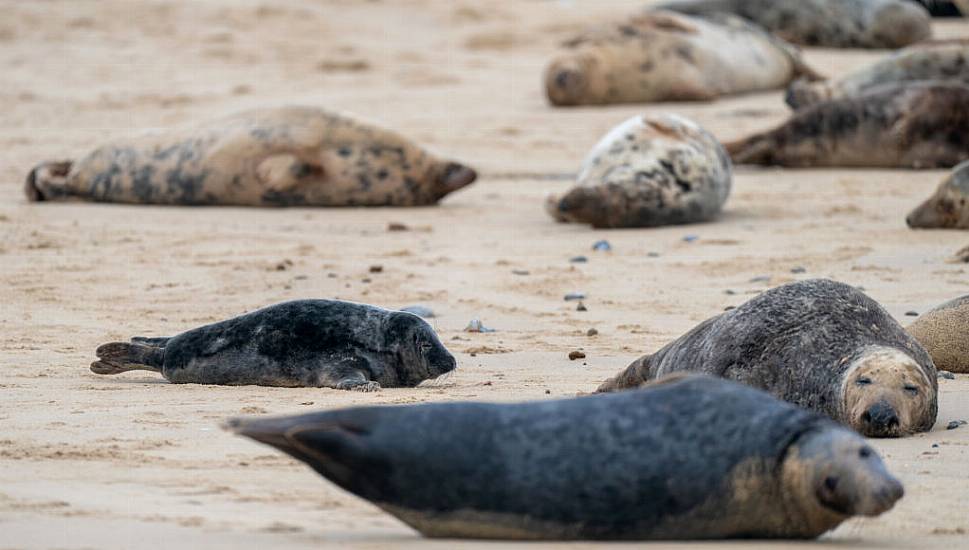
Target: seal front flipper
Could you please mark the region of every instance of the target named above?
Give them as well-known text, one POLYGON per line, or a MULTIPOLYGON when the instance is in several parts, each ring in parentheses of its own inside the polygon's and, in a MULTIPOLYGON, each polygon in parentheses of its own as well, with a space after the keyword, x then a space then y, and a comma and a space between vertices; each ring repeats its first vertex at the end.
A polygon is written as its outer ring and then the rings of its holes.
POLYGON ((322 181, 325 175, 324 167, 316 163, 305 162, 292 154, 279 154, 267 157, 260 162, 256 169, 257 177, 267 189, 278 192, 289 191, 301 184, 311 181, 322 181))
POLYGON ((115 342, 102 345, 97 348, 96 353, 99 359, 91 364, 90 368, 92 372, 104 375, 111 375, 133 370, 144 370, 156 372, 160 372, 164 362, 164 348, 136 343, 115 342))
POLYGON ((330 387, 335 389, 361 391, 367 392, 378 391, 382 388, 379 383, 371 380, 368 374, 370 370, 368 361, 361 357, 344 357, 344 358, 324 360, 325 366, 318 382, 320 387, 330 387))

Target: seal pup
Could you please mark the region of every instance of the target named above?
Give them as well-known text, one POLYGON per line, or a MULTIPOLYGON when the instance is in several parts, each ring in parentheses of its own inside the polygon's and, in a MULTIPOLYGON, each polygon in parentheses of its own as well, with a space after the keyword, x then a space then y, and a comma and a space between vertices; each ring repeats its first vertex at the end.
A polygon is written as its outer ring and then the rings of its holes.
POLYGON ((561 222, 589 223, 598 228, 611 227, 642 227, 705 221, 713 218, 719 213, 729 194, 732 180, 731 162, 721 144, 708 132, 695 123, 677 114, 634 116, 614 128, 596 144, 584 161, 578 176, 577 186, 560 198, 551 195, 546 202, 546 209, 552 217, 561 222))
POLYGON ((701 372, 741 382, 766 391, 780 398, 827 415, 869 437, 896 437, 929 430, 935 422, 938 408, 936 370, 926 351, 879 304, 855 288, 835 281, 816 279, 787 284, 767 291, 737 308, 715 316, 653 354, 640 357, 625 370, 599 387, 599 392, 627 389, 674 372, 701 372))
POLYGON ((909 332, 926 350, 931 356, 937 369, 958 373, 969 373, 969 294, 944 303, 924 314, 907 328, 909 332))
POLYGON ((446 195, 474 182, 476 172, 458 163, 443 161, 395 133, 313 107, 285 107, 247 111, 195 127, 141 135, 102 146, 78 161, 46 162, 34 168, 27 177, 25 190, 29 201, 80 200, 136 204, 266 206, 417 206, 434 204, 446 195))
POLYGON ((545 81, 546 93, 551 105, 563 106, 672 101, 708 101, 724 95, 782 88, 798 77, 818 78, 817 74, 803 63, 798 52, 789 45, 740 18, 725 15, 716 22, 669 12, 656 12, 639 15, 621 23, 594 29, 565 43, 567 51, 553 60, 546 70, 545 81))
POLYGON ((939 186, 933 196, 928 199, 910 213, 906 218, 906 222, 909 227, 926 229, 931 228, 961 229, 969 229, 969 160, 955 167, 952 172, 939 186))
POLYGON ((950 168, 969 158, 969 87, 958 83, 921 81, 880 86, 858 96, 822 102, 795 112, 788 121, 771 130, 756 133, 749 137, 724 144, 734 163, 800 167, 950 168))
POLYGON ((134 370, 159 372, 172 383, 298 387, 320 387, 372 391, 385 387, 413 387, 425 380, 435 378, 456 368, 455 359, 442 344, 432 328, 421 318, 410 313, 386 310, 375 306, 332 300, 297 300, 271 306, 227 320, 200 327, 169 338, 132 338, 130 343, 108 343, 97 348, 98 359, 90 367, 94 373, 109 375, 134 370))
POLYGON ((786 41, 803 45, 842 48, 898 48, 929 38, 931 34, 931 22, 929 14, 923 7, 904 0, 673 0, 656 5, 653 9, 670 10, 697 16, 706 16, 729 13, 743 17, 763 27, 786 41))
POLYGON ((827 100, 856 96, 881 85, 926 80, 952 80, 969 86, 969 40, 943 41, 918 45, 896 52, 873 64, 862 68, 836 80, 810 82, 802 79, 793 82, 788 89, 785 100, 790 107, 798 109, 827 100))
POLYGON ((748 387, 710 377, 696 376, 669 379, 640 390, 551 401, 505 404, 469 402, 354 408, 285 417, 231 419, 226 428, 290 454, 342 488, 373 503, 427 537, 554 540, 625 539, 815 538, 853 516, 876 516, 891 508, 904 492, 901 484, 889 473, 876 453, 861 437, 827 419, 748 387))

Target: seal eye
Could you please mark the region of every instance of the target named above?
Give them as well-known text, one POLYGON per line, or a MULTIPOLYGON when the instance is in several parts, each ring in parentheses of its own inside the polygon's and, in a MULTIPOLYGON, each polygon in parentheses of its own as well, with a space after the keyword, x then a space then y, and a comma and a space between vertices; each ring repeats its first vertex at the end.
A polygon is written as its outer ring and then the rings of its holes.
POLYGON ((859 457, 864 459, 870 457, 872 453, 871 449, 867 447, 862 447, 859 451, 859 457))
POLYGON ((856 380, 856 384, 861 386, 868 385, 872 383, 872 380, 868 377, 860 377, 856 380))
POLYGON ((902 387, 905 391, 905 392, 913 396, 918 395, 919 391, 918 387, 912 384, 906 384, 902 387))
POLYGON ((429 342, 425 341, 421 341, 417 344, 421 352, 426 354, 432 347, 432 346, 429 342))

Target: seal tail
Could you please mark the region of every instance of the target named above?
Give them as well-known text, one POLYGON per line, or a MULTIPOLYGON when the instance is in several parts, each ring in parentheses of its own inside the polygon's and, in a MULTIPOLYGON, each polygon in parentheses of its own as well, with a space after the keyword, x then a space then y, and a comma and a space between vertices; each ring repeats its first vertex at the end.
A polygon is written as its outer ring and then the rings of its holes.
POLYGON ((164 360, 164 347, 153 346, 139 343, 132 343, 114 342, 99 346, 96 351, 98 361, 93 362, 90 367, 91 371, 97 374, 111 375, 133 370, 145 370, 155 372, 161 372, 164 360))
POLYGON ((54 200, 60 197, 70 195, 67 191, 67 178, 73 164, 71 161, 57 161, 55 162, 45 162, 38 165, 30 171, 25 181, 24 191, 28 202, 37 202, 54 200))
POLYGON ((644 355, 633 362, 625 369, 614 377, 609 379, 597 388, 596 393, 605 393, 635 388, 653 379, 654 375, 651 371, 650 360, 653 355, 644 355))

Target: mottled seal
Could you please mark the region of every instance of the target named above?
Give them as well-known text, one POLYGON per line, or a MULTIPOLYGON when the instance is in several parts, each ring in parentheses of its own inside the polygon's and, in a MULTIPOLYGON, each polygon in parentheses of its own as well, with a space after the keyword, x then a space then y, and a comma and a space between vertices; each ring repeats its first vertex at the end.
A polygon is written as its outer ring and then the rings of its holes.
POLYGON ((902 0, 673 0, 656 5, 655 9, 671 10, 693 15, 708 16, 723 13, 732 13, 757 23, 781 38, 793 43, 812 46, 851 48, 898 48, 929 38, 931 34, 931 22, 928 12, 921 6, 902 0))
POLYGON ((787 92, 786 101, 795 110, 827 100, 856 96, 881 85, 905 82, 930 80, 950 80, 969 85, 969 40, 963 41, 942 41, 918 45, 895 52, 882 60, 853 72, 837 80, 809 82, 801 78, 790 85, 787 92))
POLYGON ((924 314, 907 328, 909 333, 916 338, 931 356, 936 367, 941 370, 960 373, 969 373, 969 294, 944 303, 924 314))
POLYGON ((412 206, 433 204, 448 194, 469 184, 477 177, 474 171, 460 164, 442 161, 399 135, 343 116, 312 107, 288 107, 247 111, 195 127, 142 135, 105 145, 76 162, 46 162, 33 169, 26 180, 26 193, 30 201, 77 200, 139 204, 273 206, 412 206))
POLYGON ((941 183, 933 196, 928 199, 910 213, 906 219, 908 226, 914 228, 930 228, 969 229, 969 160, 955 167, 950 175, 941 183))
POLYGON ((427 323, 418 316, 367 305, 333 300, 298 300, 278 304, 230 319, 191 330, 170 338, 132 338, 131 343, 108 343, 97 348, 98 360, 90 366, 96 374, 116 374, 131 370, 159 371, 171 383, 300 387, 324 387, 370 391, 386 387, 412 387, 455 369, 456 362, 427 323))
POLYGON ((724 16, 717 22, 666 12, 657 12, 636 16, 622 23, 595 29, 565 43, 567 51, 553 60, 547 68, 545 80, 547 97, 554 106, 622 103, 711 100, 722 95, 781 88, 798 76, 817 77, 801 60, 796 50, 748 22, 734 16, 724 16))
POLYGON ((599 388, 600 392, 629 388, 674 372, 701 372, 735 380, 767 391, 780 398, 827 415, 870 437, 894 437, 929 430, 937 419, 937 372, 928 354, 880 305, 852 286, 820 279, 792 283, 771 289, 739 307, 713 317, 652 355, 643 356, 599 388))
POLYGON ((725 145, 735 164, 757 164, 802 167, 949 168, 969 158, 969 87, 949 82, 921 81, 880 86, 858 96, 827 101, 796 111, 788 121, 773 129, 725 145))
POLYGON ((227 428, 290 454, 342 488, 368 500, 428 537, 527 539, 637 539, 814 538, 854 515, 875 516, 889 509, 904 491, 864 439, 823 417, 772 398, 763 392, 711 377, 696 376, 664 381, 636 391, 521 404, 451 403, 355 408, 278 418, 232 419, 227 428))
POLYGON ((546 209, 557 221, 587 223, 597 227, 638 227, 697 222, 711 219, 719 213, 729 194, 732 181, 731 163, 721 144, 708 132, 690 120, 671 114, 636 116, 615 127, 596 144, 584 161, 578 177, 577 186, 560 198, 552 196, 547 199, 546 209))

